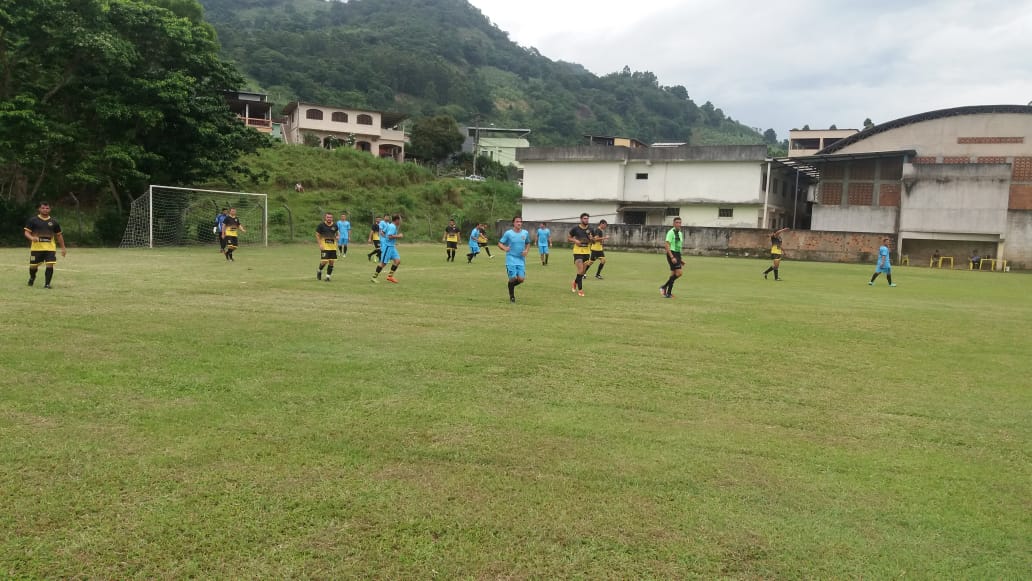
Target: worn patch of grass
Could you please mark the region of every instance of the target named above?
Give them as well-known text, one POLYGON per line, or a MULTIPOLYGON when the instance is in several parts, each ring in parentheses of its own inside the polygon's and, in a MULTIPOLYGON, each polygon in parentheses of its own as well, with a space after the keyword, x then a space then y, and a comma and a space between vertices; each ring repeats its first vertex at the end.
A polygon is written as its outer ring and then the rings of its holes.
POLYGON ((1029 364, 1030 279, 1023 275, 898 269, 898 288, 868 287, 869 266, 785 262, 781 284, 761 279, 762 261, 692 257, 671 301, 659 298, 665 263, 658 255, 612 253, 602 281, 587 279, 584 299, 568 292, 573 265, 563 250, 543 269, 532 255, 516 306, 506 300, 503 257, 446 264, 440 246, 402 245, 401 285, 369 283, 372 268, 356 245, 328 283, 315 281, 315 246, 243 247, 230 265, 214 250, 78 250, 60 261, 53 291, 24 287, 26 250, 1 250, 0 364, 0 574, 15 577, 244 577, 783 578, 816 577, 1021 578, 1032 566, 1029 364))

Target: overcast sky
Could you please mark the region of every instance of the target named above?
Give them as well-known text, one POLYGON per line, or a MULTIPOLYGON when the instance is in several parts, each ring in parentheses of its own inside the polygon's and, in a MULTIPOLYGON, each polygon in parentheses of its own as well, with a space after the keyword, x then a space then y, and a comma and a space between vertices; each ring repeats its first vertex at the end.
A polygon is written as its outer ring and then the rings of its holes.
POLYGON ((1032 101, 1032 0, 863 0, 786 0, 767 2, 744 0, 594 0, 588 3, 563 0, 469 0, 516 43, 537 48, 545 57, 582 64, 598 76, 619 71, 626 65, 633 70, 653 72, 664 86, 684 85, 697 105, 710 101, 735 120, 760 129, 774 128, 781 140, 789 130, 808 124, 813 128, 860 128, 867 117, 878 123, 921 112, 964 105, 1026 104, 1032 101))

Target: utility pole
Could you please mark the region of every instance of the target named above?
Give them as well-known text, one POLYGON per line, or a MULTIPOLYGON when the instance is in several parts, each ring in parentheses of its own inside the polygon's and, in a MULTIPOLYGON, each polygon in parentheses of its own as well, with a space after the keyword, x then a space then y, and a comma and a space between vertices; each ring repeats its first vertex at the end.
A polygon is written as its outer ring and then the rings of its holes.
POLYGON ((476 169, 477 162, 479 139, 479 128, 481 116, 478 113, 475 118, 473 153, 472 174, 477 176, 477 167, 476 169))

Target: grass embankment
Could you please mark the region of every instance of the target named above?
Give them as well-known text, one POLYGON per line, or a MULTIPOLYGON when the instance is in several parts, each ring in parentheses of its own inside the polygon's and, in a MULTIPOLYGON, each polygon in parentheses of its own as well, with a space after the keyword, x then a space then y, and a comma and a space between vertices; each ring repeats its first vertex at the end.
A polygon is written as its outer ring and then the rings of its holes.
POLYGON ((1027 276, 898 268, 895 288, 866 286, 871 266, 785 262, 780 284, 760 278, 765 260, 691 258, 671 301, 658 297, 666 263, 657 255, 612 253, 604 282, 588 278, 584 299, 570 293, 570 255, 560 251, 545 269, 532 258, 515 306, 506 301, 502 258, 445 264, 442 246, 401 245, 400 285, 369 283, 372 266, 357 252, 339 264, 332 283, 315 281, 315 244, 244 248, 227 264, 214 249, 131 251, 73 249, 59 264, 54 291, 24 287, 26 250, 1 250, 4 347, 0 361, 0 574, 14 578, 284 578, 835 578, 1014 579, 1028 577, 1032 547, 1032 428, 1028 368, 1030 307, 1027 276))
MULTIPOLYGON (((308 239, 312 229, 324 212, 348 213, 355 229, 363 241, 367 232, 362 229, 374 217, 388 213, 402 213, 406 218, 410 234, 417 240, 439 240, 449 217, 455 217, 460 224, 482 221, 492 223, 496 220, 510 218, 519 211, 520 189, 514 184, 495 181, 472 182, 454 178, 438 178, 430 171, 414 164, 377 159, 369 154, 348 149, 328 150, 305 147, 279 145, 245 161, 250 168, 266 177, 241 187, 270 195, 270 240, 289 242, 289 216, 293 214, 295 239, 308 239), (305 192, 294 192, 294 183, 304 184, 305 192)), ((225 188, 223 183, 211 185, 225 188)))

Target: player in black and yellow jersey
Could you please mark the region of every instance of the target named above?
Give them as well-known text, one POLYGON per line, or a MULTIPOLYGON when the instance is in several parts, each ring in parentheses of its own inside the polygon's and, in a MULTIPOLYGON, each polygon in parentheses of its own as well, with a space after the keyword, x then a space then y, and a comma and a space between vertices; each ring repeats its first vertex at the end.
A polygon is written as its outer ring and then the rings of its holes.
POLYGON ((233 253, 238 247, 238 233, 246 233, 246 229, 239 220, 236 215, 236 209, 231 207, 227 216, 223 222, 223 227, 222 236, 225 240, 226 246, 225 256, 227 261, 234 261, 233 253))
POLYGON ((573 255, 576 272, 576 276, 572 284, 571 291, 576 293, 580 296, 584 296, 583 287, 583 277, 586 270, 586 264, 590 259, 590 246, 592 238, 592 230, 588 224, 590 217, 588 213, 582 213, 580 216, 580 223, 573 227, 569 232, 567 241, 573 244, 573 255))
POLYGON ((460 229, 457 227, 454 219, 450 219, 448 225, 445 230, 443 240, 446 244, 446 261, 453 263, 456 255, 458 241, 460 236, 460 229))
POLYGON ((487 231, 487 227, 486 223, 482 223, 478 225, 479 232, 477 242, 480 247, 489 257, 489 259, 493 259, 488 242, 487 231))
POLYGON ((28 286, 33 286, 40 264, 45 264, 45 288, 50 289, 56 260, 56 243, 60 244, 62 257, 66 256, 66 248, 61 229, 58 223, 50 214, 50 205, 46 202, 41 202, 38 207, 38 214, 28 220, 24 228, 24 237, 30 241, 30 257, 28 286))
POLYGON ((322 279, 322 273, 324 268, 326 268, 326 281, 330 283, 335 261, 338 257, 337 244, 339 233, 339 227, 333 220, 333 213, 325 213, 322 223, 317 226, 315 234, 316 240, 320 248, 320 263, 317 272, 317 279, 322 279))
POLYGON ((765 270, 763 275, 766 280, 769 273, 773 272, 775 277, 775 281, 780 281, 779 270, 780 262, 783 257, 782 239, 781 234, 791 229, 786 227, 772 233, 770 237, 772 266, 765 270))
POLYGON ((373 244, 374 248, 371 252, 367 254, 367 261, 371 260, 372 257, 376 256, 378 260, 381 252, 380 247, 380 220, 378 217, 374 217, 371 224, 371 230, 367 240, 367 242, 373 244))
POLYGON ((601 272, 604 266, 606 261, 604 249, 604 242, 608 240, 608 236, 605 232, 608 225, 607 221, 603 219, 592 232, 591 244, 589 245, 590 255, 589 259, 585 264, 585 275, 596 260, 599 264, 595 276, 596 279, 602 280, 601 272))

